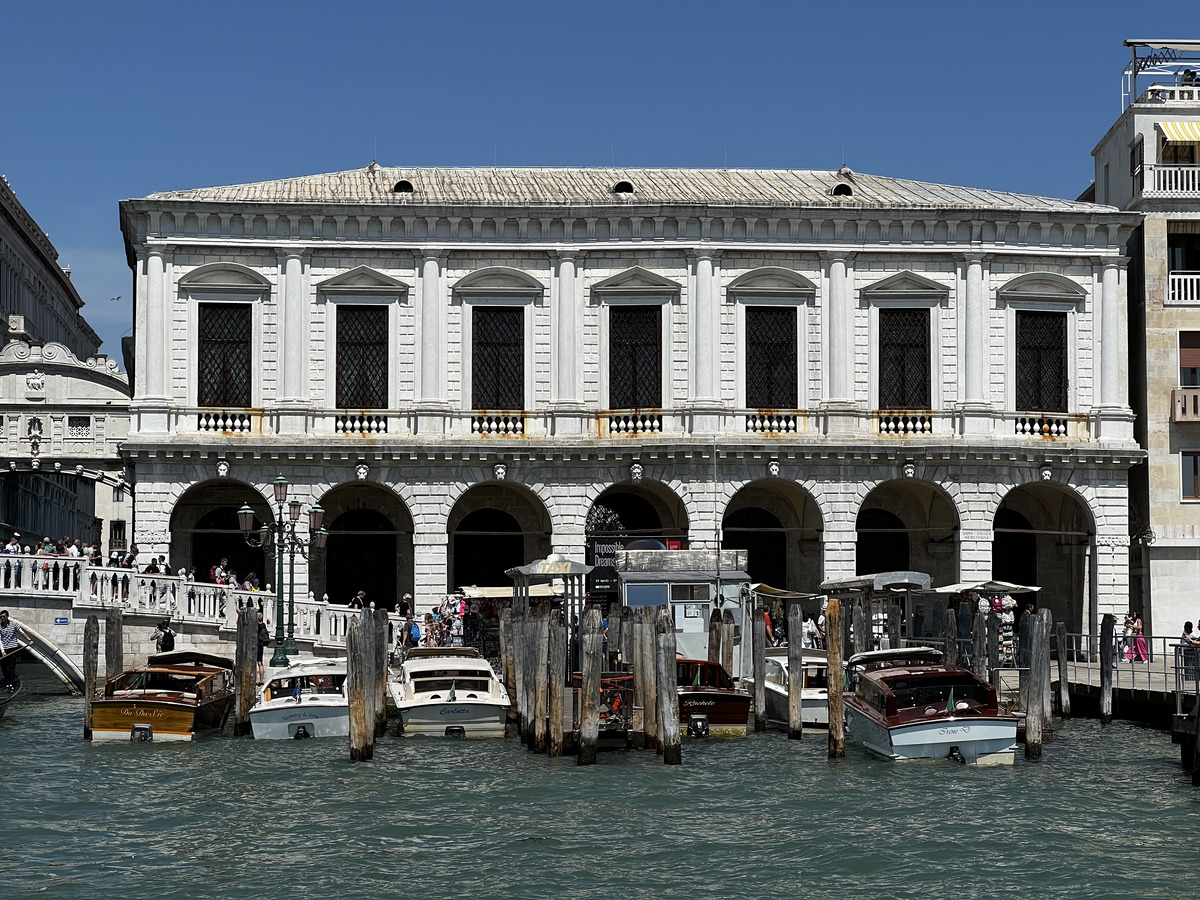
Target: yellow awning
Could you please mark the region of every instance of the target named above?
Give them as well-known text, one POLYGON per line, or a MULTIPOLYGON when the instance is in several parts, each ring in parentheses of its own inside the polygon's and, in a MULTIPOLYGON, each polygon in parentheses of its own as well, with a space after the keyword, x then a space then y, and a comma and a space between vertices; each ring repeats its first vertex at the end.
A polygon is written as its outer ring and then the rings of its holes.
POLYGON ((1186 143, 1200 143, 1200 121, 1165 121, 1156 123, 1157 127, 1161 130, 1169 142, 1186 143))

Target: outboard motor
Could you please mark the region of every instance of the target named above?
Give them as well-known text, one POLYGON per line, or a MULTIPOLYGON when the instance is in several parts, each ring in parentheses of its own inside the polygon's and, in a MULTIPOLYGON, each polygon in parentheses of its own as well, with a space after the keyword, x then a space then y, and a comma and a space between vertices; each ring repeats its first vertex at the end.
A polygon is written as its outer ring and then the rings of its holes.
POLYGON ((444 736, 448 738, 465 738, 465 726, 447 726, 445 729, 444 736))
POLYGON ((293 738, 297 740, 308 739, 312 737, 306 725, 297 725, 293 738))
POLYGON ((952 746, 946 758, 949 761, 960 764, 965 765, 966 761, 965 758, 957 746, 952 746))
POLYGON ((148 742, 153 740, 153 726, 149 724, 136 724, 131 727, 130 738, 131 742, 148 742))
POLYGON ((688 735, 692 737, 706 737, 709 733, 709 723, 707 715, 693 715, 689 717, 687 729, 688 735))

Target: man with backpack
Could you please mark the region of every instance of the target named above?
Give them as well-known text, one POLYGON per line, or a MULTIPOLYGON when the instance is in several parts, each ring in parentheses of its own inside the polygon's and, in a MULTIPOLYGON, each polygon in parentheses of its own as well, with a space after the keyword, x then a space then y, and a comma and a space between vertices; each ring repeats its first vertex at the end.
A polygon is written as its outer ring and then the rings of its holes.
POLYGON ((175 648, 175 640, 176 634, 171 628, 168 620, 163 619, 157 625, 153 637, 157 653, 172 652, 175 648))
POLYGON ((405 625, 401 635, 401 653, 402 657, 411 649, 419 646, 421 634, 418 626, 410 613, 406 618, 405 625))

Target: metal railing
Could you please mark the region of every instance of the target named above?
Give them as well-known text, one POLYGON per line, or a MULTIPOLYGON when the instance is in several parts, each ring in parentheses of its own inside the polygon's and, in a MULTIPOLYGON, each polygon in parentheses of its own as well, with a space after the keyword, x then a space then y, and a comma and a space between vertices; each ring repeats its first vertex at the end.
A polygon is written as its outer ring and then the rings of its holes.
POLYGON ((1200 272, 1177 270, 1168 273, 1168 288, 1167 305, 1200 305, 1200 272))
POLYGON ((1171 165, 1161 164, 1149 166, 1152 176, 1151 180, 1152 188, 1144 188, 1143 196, 1176 196, 1185 197, 1200 194, 1200 165, 1171 165))

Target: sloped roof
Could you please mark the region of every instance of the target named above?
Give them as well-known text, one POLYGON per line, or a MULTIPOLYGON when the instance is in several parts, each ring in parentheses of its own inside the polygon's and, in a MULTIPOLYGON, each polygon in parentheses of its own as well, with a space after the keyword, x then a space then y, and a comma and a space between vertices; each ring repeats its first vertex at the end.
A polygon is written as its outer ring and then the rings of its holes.
POLYGON ((434 205, 527 206, 702 206, 962 208, 1081 213, 1111 211, 1116 208, 1075 201, 854 173, 819 170, 598 168, 386 167, 374 163, 365 168, 245 184, 153 193, 144 199, 166 201, 325 204, 378 204, 415 207, 434 205), (834 197, 830 192, 839 183, 851 187, 852 197, 834 197), (631 182, 633 193, 613 193, 614 186, 621 181, 631 182), (412 192, 394 192, 394 187, 403 179, 412 184, 412 192))

